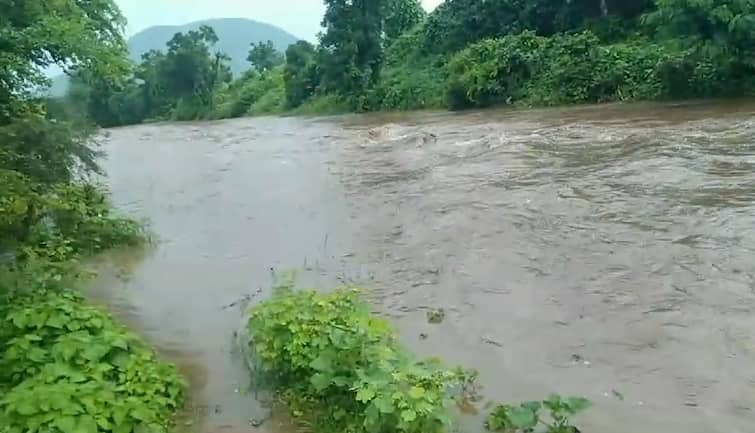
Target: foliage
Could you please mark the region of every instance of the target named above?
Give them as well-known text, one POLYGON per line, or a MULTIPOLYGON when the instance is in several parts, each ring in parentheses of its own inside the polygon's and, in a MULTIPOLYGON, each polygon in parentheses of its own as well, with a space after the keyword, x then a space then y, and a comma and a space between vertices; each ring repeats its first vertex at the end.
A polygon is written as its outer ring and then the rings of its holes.
POLYGON ((339 289, 329 294, 320 294, 314 291, 300 291, 285 287, 276 289, 276 295, 251 309, 248 325, 251 352, 256 354, 263 373, 296 414, 308 413, 307 420, 314 423, 315 431, 386 432, 444 432, 450 423, 445 406, 458 379, 453 371, 443 369, 435 360, 418 361, 397 344, 394 332, 384 320, 373 317, 355 289, 339 289))
POLYGON ((752 89, 752 77, 732 72, 721 52, 714 50, 702 50, 698 47, 686 48, 671 42, 656 43, 640 39, 604 46, 594 34, 587 31, 570 35, 561 34, 546 38, 529 32, 481 41, 456 54, 449 63, 449 77, 445 100, 450 108, 482 107, 504 103, 517 103, 529 105, 547 105, 685 97, 724 95, 736 89, 752 89))
POLYGON ((284 111, 285 102, 284 69, 280 66, 272 70, 261 73, 249 71, 242 77, 234 82, 226 89, 217 94, 217 107, 210 116, 215 119, 239 117, 246 115, 257 115, 277 113, 284 111))
POLYGON ((64 0, 52 2, 40 0, 30 0, 22 2, 1 2, 0 10, 0 44, 3 48, 0 60, 0 125, 8 123, 12 119, 28 112, 31 101, 29 97, 34 89, 50 84, 42 69, 55 63, 67 70, 82 66, 95 70, 102 76, 112 77, 121 75, 126 66, 125 55, 125 45, 122 36, 125 21, 113 0, 64 0))
MULTIPOLYGON (((311 113, 319 107, 332 111, 336 100, 339 110, 362 111, 426 109, 444 106, 454 109, 485 107, 499 104, 546 105, 742 95, 755 93, 755 4, 750 0, 467 0, 446 0, 428 15, 417 0, 326 0, 318 46, 300 40, 286 50, 282 89, 276 75, 264 78, 262 73, 274 72, 283 58, 269 42, 253 44, 249 59, 261 76, 244 75, 231 84, 223 72, 218 71, 212 85, 179 96, 170 91, 177 70, 168 68, 170 54, 152 53, 135 70, 132 78, 124 83, 106 79, 91 80, 89 111, 98 124, 107 125, 137 122, 149 118, 183 119, 232 117, 286 111, 311 113)), ((202 64, 213 64, 208 49, 196 49, 190 57, 202 64)))
POLYGON ((387 0, 384 4, 385 10, 383 11, 384 21, 383 28, 385 40, 384 45, 389 46, 398 38, 422 22, 426 19, 427 13, 423 8, 419 0, 387 0))
POLYGON ((141 63, 133 69, 131 79, 117 85, 108 82, 93 71, 81 68, 77 73, 78 86, 84 86, 85 90, 79 92, 78 98, 73 95, 77 85, 75 80, 66 98, 77 104, 85 106, 89 117, 100 125, 107 126, 135 123, 154 118, 171 118, 177 120, 191 120, 207 116, 213 109, 216 90, 231 79, 231 73, 228 65, 229 59, 225 54, 212 51, 218 40, 212 27, 202 26, 197 30, 191 30, 186 33, 176 33, 167 44, 165 52, 151 51, 144 54, 141 63))
POLYGON ((621 22, 626 21, 633 22, 652 6, 652 0, 625 1, 621 0, 573 0, 569 1, 557 0, 447 0, 430 15, 426 28, 424 45, 428 51, 445 53, 459 50, 472 43, 489 38, 495 38, 530 30, 541 36, 550 36, 557 33, 578 30, 596 22, 610 20, 621 22))
POLYGON ((141 226, 134 221, 112 216, 112 205, 101 187, 85 183, 62 183, 42 188, 17 172, 0 169, 0 178, 6 187, 0 190, 0 240, 18 246, 19 258, 44 256, 53 261, 64 261, 82 254, 92 254, 117 246, 141 244, 145 239, 145 233, 141 226), (51 257, 50 252, 56 253, 51 257))
POLYGON ((247 59, 254 67, 257 72, 263 73, 283 64, 284 60, 283 54, 277 51, 274 46, 272 41, 269 40, 265 42, 252 43, 247 59))
POLYGON ((173 413, 182 401, 182 385, 173 367, 160 363, 151 351, 102 312, 86 305, 80 295, 71 292, 84 276, 77 265, 77 258, 115 246, 143 242, 145 233, 136 222, 114 217, 104 189, 88 183, 89 175, 98 173, 97 151, 91 147, 91 130, 81 118, 54 103, 45 103, 33 95, 34 87, 45 83, 42 69, 52 64, 71 70, 88 71, 79 78, 97 77, 100 87, 74 87, 71 100, 86 109, 105 108, 104 101, 90 105, 91 98, 103 88, 123 82, 126 64, 122 36, 123 18, 111 0, 65 0, 50 2, 32 1, 0 3, 0 43, 3 47, 0 68, 0 432, 99 432, 166 431, 173 413))
POLYGON ((40 183, 47 184, 70 181, 80 174, 99 171, 96 161, 97 153, 88 146, 88 138, 91 130, 86 128, 75 129, 65 122, 49 121, 40 107, 39 112, 30 112, 6 124, 0 124, 0 168, 16 171, 40 183))
POLYGON ((0 431, 129 432, 145 427, 154 432, 167 431, 173 413, 181 404, 184 386, 174 367, 157 361, 154 354, 133 335, 114 323, 112 318, 95 308, 85 305, 80 295, 66 291, 52 293, 39 291, 12 297, 13 309, 3 311, 0 341, 4 345, 0 362, 0 385, 6 389, 0 400, 0 431))
POLYGON ((540 425, 544 427, 543 433, 580 433, 579 429, 572 424, 571 418, 590 407, 590 402, 582 397, 573 397, 565 398, 555 394, 543 401, 536 401, 523 403, 518 406, 503 404, 498 405, 488 416, 486 423, 488 430, 503 433, 532 433, 540 425), (548 410, 548 417, 544 418, 541 414, 542 409, 548 410))
POLYGON ((307 41, 300 41, 289 46, 286 52, 284 73, 285 95, 287 108, 294 108, 299 106, 313 95, 320 81, 319 73, 316 61, 316 57, 315 47, 307 41))
POLYGON ((291 111, 291 114, 298 115, 330 115, 347 113, 351 110, 349 104, 337 95, 331 94, 326 94, 324 95, 318 95, 309 99, 301 105, 291 111))
POLYGON ((448 66, 449 75, 447 95, 447 103, 450 108, 462 108, 470 106, 482 107, 521 98, 524 84, 542 70, 544 48, 547 40, 537 36, 532 32, 525 32, 519 35, 511 35, 498 39, 488 39, 472 45, 452 58, 448 66))
POLYGON ((379 78, 383 57, 383 17, 385 0, 325 0, 326 10, 322 23, 324 30, 320 38, 320 67, 322 71, 322 80, 320 84, 323 90, 336 93, 348 100, 354 109, 361 110, 365 108, 367 91, 379 78))

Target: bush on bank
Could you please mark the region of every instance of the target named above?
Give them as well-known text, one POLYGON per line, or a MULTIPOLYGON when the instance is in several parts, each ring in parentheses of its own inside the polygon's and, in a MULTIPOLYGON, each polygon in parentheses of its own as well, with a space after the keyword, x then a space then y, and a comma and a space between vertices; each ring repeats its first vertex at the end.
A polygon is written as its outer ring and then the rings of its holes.
MULTIPOLYGON (((372 315, 356 289, 343 288, 324 294, 311 290, 297 290, 288 285, 275 288, 273 296, 252 308, 247 324, 252 365, 261 371, 255 373, 255 386, 266 380, 283 402, 315 432, 390 432, 423 433, 452 431, 451 407, 453 400, 473 399, 476 375, 462 369, 446 369, 436 360, 419 360, 397 343, 394 331, 386 321, 372 315)), ((530 402, 517 407, 499 404, 487 419, 487 426, 490 430, 504 433, 531 432, 538 425, 544 426, 547 433, 578 433, 570 418, 590 405, 584 398, 564 398, 555 395, 542 402, 530 402), (540 416, 541 408, 547 408, 549 416, 540 416)))
POLYGON ((15 294, 0 312, 0 339, 3 343, 3 352, 0 361, 0 389, 4 392, 0 404, 0 431, 7 432, 43 431, 69 433, 77 432, 130 432, 134 431, 167 432, 174 412, 181 406, 184 384, 173 367, 163 363, 134 335, 115 323, 110 316, 87 304, 80 295, 71 290, 39 291, 15 294))
POLYGON ((298 413, 306 413, 314 420, 315 431, 348 432, 434 432, 443 431, 450 421, 446 411, 449 389, 454 381, 454 374, 432 361, 418 361, 398 345, 390 326, 383 320, 372 317, 354 289, 340 289, 328 294, 279 288, 276 295, 251 310, 248 327, 251 336, 250 349, 256 356, 263 372, 287 403, 298 413))
POLYGON ((631 40, 610 45, 601 45, 596 34, 587 31, 575 34, 541 37, 529 32, 478 42, 454 55, 449 64, 449 76, 445 102, 449 108, 455 109, 517 103, 528 105, 549 105, 677 98, 706 97, 725 94, 736 87, 740 89, 752 88, 753 79, 736 76, 726 63, 716 57, 716 51, 696 49, 684 49, 674 43, 656 43, 643 40, 631 40))
POLYGON ((62 182, 45 185, 17 171, 0 168, 0 273, 0 433, 39 431, 68 433, 101 432, 127 433, 140 431, 163 432, 169 428, 173 415, 183 402, 183 383, 174 367, 160 361, 144 343, 97 308, 88 305, 77 291, 86 278, 78 264, 78 259, 115 247, 143 244, 147 234, 137 222, 114 216, 105 189, 82 181, 62 182))

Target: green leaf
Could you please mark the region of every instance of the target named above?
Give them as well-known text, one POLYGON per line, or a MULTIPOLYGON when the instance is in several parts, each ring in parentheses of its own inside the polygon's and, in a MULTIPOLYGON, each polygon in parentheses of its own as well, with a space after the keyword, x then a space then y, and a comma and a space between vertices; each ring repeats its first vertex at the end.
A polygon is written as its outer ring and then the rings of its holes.
POLYGON ((129 424, 116 424, 112 431, 114 433, 131 433, 132 431, 132 426, 129 424))
POLYGON ((330 377, 322 373, 314 374, 310 380, 316 391, 320 392, 327 388, 330 384, 330 377))
POLYGON ((46 322, 46 326, 58 329, 63 329, 65 325, 70 319, 70 318, 63 314, 53 314, 48 318, 46 322))
POLYGON ((573 414, 576 414, 585 410, 591 406, 591 402, 587 399, 582 397, 570 397, 564 402, 570 412, 573 414))
POLYGON ((314 360, 310 363, 310 367, 317 371, 323 372, 327 372, 331 371, 332 366, 330 360, 322 355, 320 355, 314 360))
POLYGON ((98 428, 94 418, 89 415, 83 415, 79 417, 78 424, 75 431, 77 433, 98 433, 98 428))
POLYGON ((356 395, 356 400, 362 402, 366 402, 364 403, 371 401, 375 396, 375 391, 369 388, 363 388, 359 390, 358 391, 356 395))
POLYGON ((31 395, 26 398, 22 399, 18 402, 16 406, 16 410, 20 415, 27 416, 33 415, 37 413, 39 408, 35 401, 30 400, 31 395))
POLYGON ((332 383, 338 386, 345 386, 350 384, 350 379, 344 376, 337 376, 332 379, 332 383))
POLYGON ((424 388, 416 386, 415 386, 411 388, 409 392, 409 396, 414 399, 420 399, 424 397, 426 393, 424 388))
POLYGON ((530 429, 535 427, 538 422, 538 418, 536 412, 524 407, 520 407, 512 410, 509 416, 512 424, 516 427, 520 429, 530 429))
POLYGON ((151 420, 152 414, 146 407, 138 406, 133 409, 129 413, 131 417, 137 420, 145 422, 151 420))
POLYGON ((415 420, 417 416, 415 411, 410 409, 408 409, 401 412, 401 418, 404 422, 409 423, 415 420))
POLYGON ((395 412, 395 407, 392 400, 389 396, 383 395, 374 400, 374 404, 380 413, 386 414, 390 414, 395 412))
POLYGON ((55 421, 55 426, 63 433, 73 433, 77 430, 75 428, 76 426, 76 418, 72 416, 60 416, 55 421))

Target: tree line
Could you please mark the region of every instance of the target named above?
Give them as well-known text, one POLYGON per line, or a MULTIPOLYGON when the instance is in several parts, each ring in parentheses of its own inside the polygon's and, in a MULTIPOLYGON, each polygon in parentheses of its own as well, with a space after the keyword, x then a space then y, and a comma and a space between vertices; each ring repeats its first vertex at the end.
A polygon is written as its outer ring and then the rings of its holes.
POLYGON ((148 52, 120 83, 106 82, 87 70, 78 71, 67 104, 78 107, 101 125, 130 124, 152 119, 221 118, 284 112, 307 112, 397 110, 445 107, 455 109, 505 104, 544 105, 616 101, 696 98, 751 94, 755 88, 755 0, 447 0, 428 15, 418 0, 325 0, 326 8, 317 45, 301 40, 279 53, 270 42, 251 45, 249 54, 250 70, 239 77, 230 76, 228 58, 212 49, 217 38, 211 28, 176 35, 163 51, 148 52))

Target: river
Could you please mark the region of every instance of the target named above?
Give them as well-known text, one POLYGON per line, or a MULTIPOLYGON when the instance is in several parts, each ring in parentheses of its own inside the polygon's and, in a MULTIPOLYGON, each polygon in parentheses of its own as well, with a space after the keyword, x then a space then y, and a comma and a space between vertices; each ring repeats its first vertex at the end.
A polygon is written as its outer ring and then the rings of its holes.
MULTIPOLYGON (((158 245, 142 257, 118 257, 115 273, 104 272, 94 290, 110 307, 183 369, 192 383, 192 412, 199 432, 254 431, 247 423, 263 411, 248 391, 248 376, 233 349, 233 332, 241 323, 239 308, 227 306, 246 295, 267 296, 272 270, 297 270, 300 284, 321 289, 351 281, 368 288, 375 310, 395 323, 405 344, 418 353, 480 369, 485 399, 518 401, 544 397, 551 392, 588 396, 596 406, 579 419, 585 433, 751 433, 755 416, 755 101, 721 103, 613 105, 544 110, 374 115, 327 118, 254 118, 205 123, 155 124, 110 130, 104 146, 108 154, 105 166, 116 203, 123 211, 149 221, 158 245), (426 311, 441 308, 447 313, 442 324, 428 324, 426 311)), ((462 420, 462 432, 481 431, 478 419, 462 420)), ((275 421, 261 427, 275 432, 275 421)))

